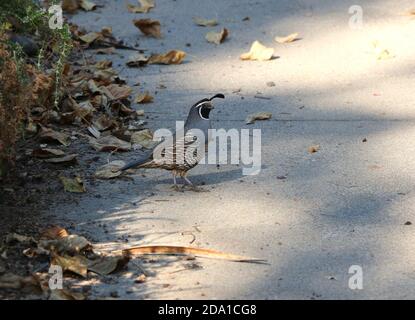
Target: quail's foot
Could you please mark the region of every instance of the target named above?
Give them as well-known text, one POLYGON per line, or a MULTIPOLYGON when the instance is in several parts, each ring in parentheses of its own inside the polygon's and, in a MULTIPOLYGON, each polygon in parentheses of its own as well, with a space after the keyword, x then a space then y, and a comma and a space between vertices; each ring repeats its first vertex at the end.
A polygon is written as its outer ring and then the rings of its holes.
POLYGON ((182 192, 181 188, 176 184, 175 184, 171 186, 171 190, 172 189, 177 192, 182 192))
POLYGON ((199 192, 210 192, 210 190, 205 189, 192 184, 193 185, 183 185, 183 189, 187 189, 188 191, 199 192))

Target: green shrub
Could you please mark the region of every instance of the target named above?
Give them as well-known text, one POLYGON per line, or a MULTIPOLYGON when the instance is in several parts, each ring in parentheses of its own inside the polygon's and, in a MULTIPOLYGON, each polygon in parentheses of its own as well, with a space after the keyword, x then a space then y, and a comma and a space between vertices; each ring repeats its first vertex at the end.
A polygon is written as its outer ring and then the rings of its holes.
MULTIPOLYGON (((24 122, 28 120, 31 108, 35 106, 41 106, 47 109, 59 107, 62 73, 67 58, 71 50, 71 35, 68 24, 64 24, 62 29, 51 29, 48 24, 51 17, 47 10, 41 8, 32 0, 0 0, 0 177, 6 173, 7 167, 14 164, 15 154, 15 143, 22 137, 24 122), (38 45, 39 49, 36 57, 28 57, 20 45, 10 40, 11 34, 25 37, 32 40, 38 45)), ((54 1, 49 4, 58 3, 54 1)))

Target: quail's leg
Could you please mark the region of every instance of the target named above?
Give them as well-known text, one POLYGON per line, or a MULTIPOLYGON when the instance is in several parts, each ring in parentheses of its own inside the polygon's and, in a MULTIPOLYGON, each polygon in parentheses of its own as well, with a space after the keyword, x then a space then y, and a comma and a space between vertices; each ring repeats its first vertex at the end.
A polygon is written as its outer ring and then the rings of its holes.
POLYGON ((189 186, 192 191, 199 192, 207 192, 209 191, 198 187, 191 182, 187 177, 187 172, 186 172, 184 173, 183 173, 182 177, 189 186))
POLYGON ((193 183, 185 176, 183 176, 183 178, 185 181, 186 182, 191 186, 194 187, 193 183))
POLYGON ((174 186, 177 186, 176 176, 175 172, 173 172, 173 176, 174 186))
POLYGON ((180 173, 181 178, 183 178, 185 182, 185 183, 183 186, 187 185, 186 184, 187 183, 189 186, 194 187, 193 183, 187 178, 187 172, 185 171, 181 172, 180 173))
POLYGON ((179 187, 178 187, 176 179, 177 173, 174 171, 172 171, 174 184, 172 187, 174 190, 179 191, 179 187))

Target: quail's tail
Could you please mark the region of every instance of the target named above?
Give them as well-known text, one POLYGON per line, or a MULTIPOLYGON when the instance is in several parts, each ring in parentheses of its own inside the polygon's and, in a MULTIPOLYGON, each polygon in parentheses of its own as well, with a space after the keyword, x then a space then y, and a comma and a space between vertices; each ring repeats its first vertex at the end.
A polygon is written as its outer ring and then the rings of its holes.
POLYGON ((124 171, 129 169, 131 168, 138 167, 143 164, 147 162, 148 162, 149 159, 148 158, 144 158, 142 159, 136 160, 126 164, 125 166, 120 169, 120 171, 124 171))

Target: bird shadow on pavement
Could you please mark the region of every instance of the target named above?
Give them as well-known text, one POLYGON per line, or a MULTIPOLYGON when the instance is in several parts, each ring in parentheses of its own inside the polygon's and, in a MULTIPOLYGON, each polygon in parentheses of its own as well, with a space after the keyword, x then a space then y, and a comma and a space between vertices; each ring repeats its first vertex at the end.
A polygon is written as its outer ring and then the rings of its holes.
MULTIPOLYGON (((200 186, 201 187, 205 185, 208 186, 213 186, 217 184, 237 180, 241 178, 241 169, 233 169, 225 171, 221 170, 216 170, 216 172, 202 173, 192 175, 191 171, 188 177, 192 183, 196 186, 200 186)), ((173 177, 165 178, 156 181, 152 180, 152 181, 146 184, 146 186, 154 187, 154 186, 162 184, 173 186, 173 177)), ((182 179, 178 178, 177 182, 181 185, 184 181, 182 179)), ((142 179, 146 179, 146 177, 142 179)))

